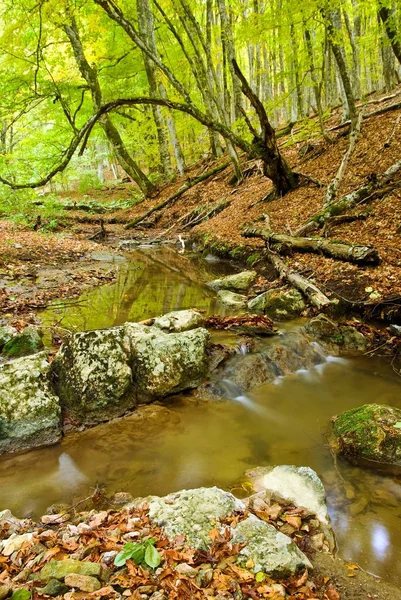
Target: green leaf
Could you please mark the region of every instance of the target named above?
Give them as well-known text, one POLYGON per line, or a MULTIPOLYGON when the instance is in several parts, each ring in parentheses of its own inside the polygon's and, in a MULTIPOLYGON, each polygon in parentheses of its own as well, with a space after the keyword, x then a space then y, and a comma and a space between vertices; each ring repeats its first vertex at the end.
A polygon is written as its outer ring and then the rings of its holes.
POLYGON ((161 561, 161 556, 156 548, 152 545, 148 545, 146 548, 145 555, 145 560, 146 564, 152 568, 156 568, 160 565, 161 561))
POLYGON ((23 589, 21 589, 14 592, 11 598, 11 600, 27 600, 31 599, 31 593, 29 590, 23 589))
POLYGON ((137 565, 141 564, 143 562, 145 555, 145 546, 142 544, 137 543, 139 544, 135 544, 130 556, 137 565))
POLYGON ((125 565, 127 560, 132 559, 135 563, 139 565, 144 561, 145 555, 145 545, 141 543, 137 543, 129 542, 124 547, 116 556, 114 560, 114 565, 119 567, 125 565))
POLYGON ((400 428, 401 430, 401 421, 398 421, 400 422, 396 422, 394 425, 394 428, 400 428))
POLYGON ((265 579, 265 575, 264 573, 260 571, 261 572, 256 573, 255 580, 257 582, 263 582, 265 579))

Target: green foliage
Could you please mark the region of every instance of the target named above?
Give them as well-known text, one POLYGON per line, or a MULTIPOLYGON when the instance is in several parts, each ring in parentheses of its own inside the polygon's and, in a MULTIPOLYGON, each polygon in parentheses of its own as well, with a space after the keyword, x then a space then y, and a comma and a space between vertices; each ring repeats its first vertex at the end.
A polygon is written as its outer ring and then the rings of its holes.
POLYGON ((114 562, 115 566, 120 567, 125 565, 127 560, 131 559, 138 565, 144 565, 154 569, 160 565, 161 561, 161 557, 158 551, 154 546, 156 539, 151 538, 141 543, 127 542, 122 551, 119 552, 115 558, 114 562))
POLYGON ((31 599, 32 595, 30 591, 26 589, 21 589, 14 592, 11 597, 11 600, 27 600, 31 599))

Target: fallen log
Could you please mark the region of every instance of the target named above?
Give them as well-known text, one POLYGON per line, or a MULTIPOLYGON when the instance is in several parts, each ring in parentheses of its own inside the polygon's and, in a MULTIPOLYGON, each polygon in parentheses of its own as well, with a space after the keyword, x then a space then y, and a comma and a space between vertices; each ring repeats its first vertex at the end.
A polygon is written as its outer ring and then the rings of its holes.
POLYGON ((343 214, 361 204, 384 196, 401 185, 401 180, 390 184, 391 179, 401 170, 401 160, 389 167, 385 172, 380 175, 374 175, 370 177, 370 181, 356 190, 344 196, 339 200, 312 216, 309 221, 295 232, 294 236, 302 236, 314 230, 319 229, 324 225, 326 221, 335 216, 343 214), (313 223, 317 223, 317 228, 310 224, 313 223))
MULTIPOLYGON (((382 108, 363 115, 363 120, 389 112, 400 109, 401 107, 401 102, 399 102, 382 108)), ((350 119, 340 124, 332 127, 327 131, 336 131, 345 128, 351 124, 350 119)))
POLYGON ((164 201, 151 208, 145 213, 126 224, 125 229, 131 229, 157 211, 162 209, 173 203, 189 189, 211 177, 214 175, 219 173, 229 166, 232 163, 229 161, 193 179, 188 179, 178 191, 164 201))
POLYGON ((334 241, 319 237, 313 238, 291 236, 286 234, 276 233, 265 228, 247 228, 243 233, 244 237, 251 238, 261 238, 266 242, 266 246, 276 250, 281 254, 287 254, 293 251, 323 254, 332 258, 358 264, 378 264, 380 260, 377 250, 369 246, 359 245, 355 245, 340 241, 334 241))
MULTIPOLYGON (((315 306, 318 310, 322 310, 332 303, 329 299, 317 286, 297 272, 290 269, 286 263, 272 250, 268 246, 267 242, 265 253, 267 258, 280 278, 285 280, 305 295, 313 306, 315 306)), ((257 230, 264 235, 260 236, 264 239, 269 236, 271 231, 269 215, 265 215, 265 227, 257 230)), ((254 237, 251 233, 251 227, 242 232, 245 237, 254 237)))

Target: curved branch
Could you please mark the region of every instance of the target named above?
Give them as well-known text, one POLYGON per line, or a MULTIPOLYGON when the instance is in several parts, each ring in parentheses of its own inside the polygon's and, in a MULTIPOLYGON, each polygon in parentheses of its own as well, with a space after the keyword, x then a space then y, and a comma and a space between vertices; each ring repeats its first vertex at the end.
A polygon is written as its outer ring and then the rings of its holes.
POLYGON ((13 189, 31 189, 44 186, 58 173, 63 171, 69 163, 81 142, 83 142, 80 152, 82 156, 94 126, 105 115, 123 106, 148 105, 157 105, 162 106, 188 114, 207 127, 217 132, 247 153, 251 154, 255 151, 249 143, 237 135, 229 128, 225 125, 219 122, 214 121, 197 108, 192 104, 186 104, 173 101, 166 99, 142 97, 119 99, 105 104, 84 124, 65 151, 63 160, 43 178, 36 182, 21 184, 16 184, 0 176, 0 182, 8 186, 13 189))

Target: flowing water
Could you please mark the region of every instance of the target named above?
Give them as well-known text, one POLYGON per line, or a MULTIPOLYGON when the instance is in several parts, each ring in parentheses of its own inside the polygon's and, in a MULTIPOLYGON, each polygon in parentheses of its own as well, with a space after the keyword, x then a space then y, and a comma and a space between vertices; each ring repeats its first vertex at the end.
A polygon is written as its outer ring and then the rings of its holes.
MULTIPOLYGON (((336 536, 340 555, 347 560, 401 585, 401 478, 382 475, 350 465, 340 459, 334 460, 326 441, 331 415, 371 401, 401 407, 401 382, 388 365, 376 358, 355 359, 328 359, 324 364, 277 379, 244 395, 230 380, 221 382, 229 400, 202 402, 187 394, 171 398, 160 405, 149 405, 129 416, 65 438, 60 445, 0 459, 0 508, 10 508, 16 515, 41 514, 54 502, 66 502, 89 494, 98 483, 106 485, 108 492, 127 491, 137 496, 166 493, 186 487, 216 485, 239 494, 244 472, 252 467, 271 464, 309 465, 321 476, 327 490, 329 510, 336 536)), ((178 254, 173 249, 136 250, 121 271, 117 282, 82 296, 80 300, 59 304, 42 315, 43 321, 49 325, 57 321, 63 326, 80 330, 116 325, 128 320, 138 320, 181 308, 196 307, 211 313, 216 312, 215 294, 204 286, 204 281, 233 271, 229 264, 211 262, 178 254)), ((218 339, 233 343, 233 337, 222 333, 218 339)), ((239 347, 239 361, 247 349, 239 347)))

